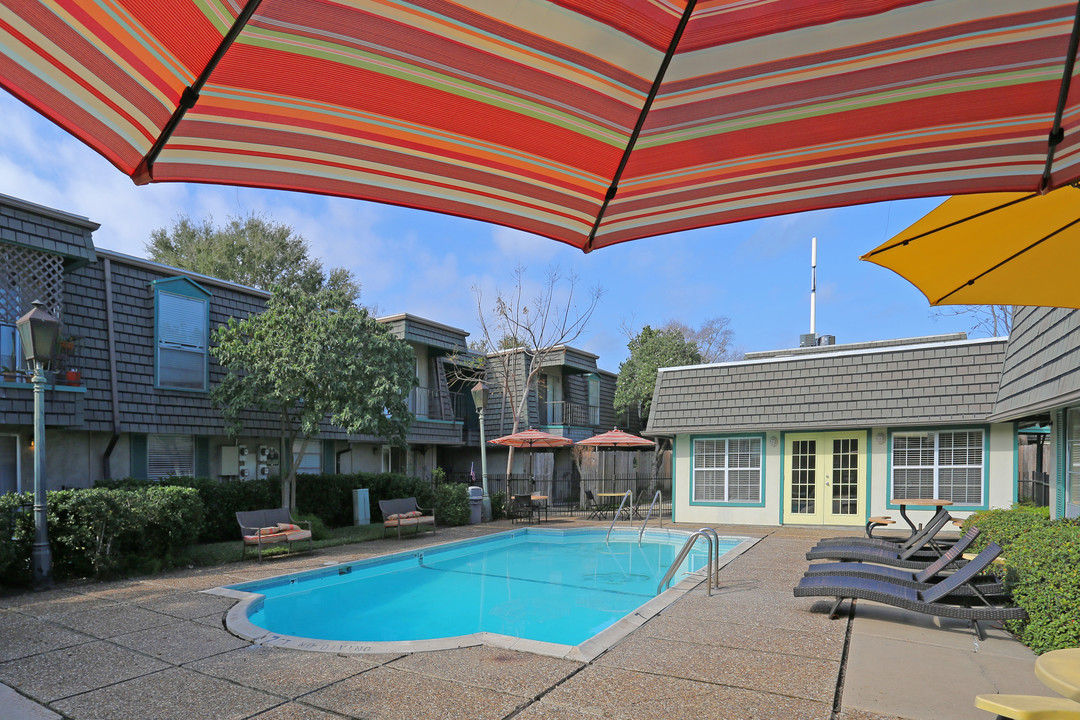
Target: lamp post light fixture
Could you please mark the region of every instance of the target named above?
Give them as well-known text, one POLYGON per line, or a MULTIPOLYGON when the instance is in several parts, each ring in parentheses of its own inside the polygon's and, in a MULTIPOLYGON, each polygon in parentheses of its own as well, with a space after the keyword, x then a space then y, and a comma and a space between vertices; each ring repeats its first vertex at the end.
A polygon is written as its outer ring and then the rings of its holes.
POLYGON ((33 453, 34 457, 34 503, 35 535, 31 553, 34 590, 48 589, 53 586, 51 556, 48 538, 47 521, 45 457, 45 427, 44 394, 47 381, 44 374, 44 364, 52 359, 60 328, 59 320, 46 311, 42 302, 35 299, 32 309, 16 322, 26 360, 33 367, 34 427, 33 453))
POLYGON ((492 517, 490 496, 488 490, 486 451, 484 420, 484 409, 486 401, 486 393, 487 389, 483 382, 478 382, 470 391, 478 413, 480 436, 481 469, 482 487, 482 517, 485 522, 491 521, 492 517))

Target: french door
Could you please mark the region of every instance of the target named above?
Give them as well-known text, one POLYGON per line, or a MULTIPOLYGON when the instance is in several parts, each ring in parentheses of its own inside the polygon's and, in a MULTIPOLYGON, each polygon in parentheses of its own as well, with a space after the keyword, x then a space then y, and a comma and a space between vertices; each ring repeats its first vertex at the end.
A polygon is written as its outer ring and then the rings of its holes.
POLYGON ((866 432, 850 432, 846 433, 799 433, 785 435, 785 499, 784 522, 796 524, 860 525, 864 522, 865 494, 865 454, 866 432))

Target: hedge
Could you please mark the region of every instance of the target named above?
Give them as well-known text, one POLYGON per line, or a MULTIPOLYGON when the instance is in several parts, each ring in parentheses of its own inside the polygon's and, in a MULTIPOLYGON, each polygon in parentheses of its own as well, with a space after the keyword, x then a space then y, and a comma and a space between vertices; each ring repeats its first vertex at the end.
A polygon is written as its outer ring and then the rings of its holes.
POLYGON ((1021 505, 1017 505, 1010 509, 995 509, 974 513, 964 520, 962 529, 966 532, 972 525, 979 528, 980 534, 972 545, 972 552, 978 552, 985 548, 987 543, 992 541, 1002 546, 1006 551, 1015 540, 1034 530, 1051 526, 1049 508, 1021 505))
POLYGON ((1006 552, 1006 582, 1015 602, 1027 611, 1029 618, 1025 621, 1011 621, 1009 627, 1026 644, 1039 654, 1056 649, 1080 646, 1080 526, 1071 521, 1059 521, 1050 525, 1036 528, 1014 539, 1006 552))
MULTIPOLYGON (((203 522, 203 505, 194 489, 175 487, 148 487, 133 490, 97 489, 51 491, 46 494, 49 539, 51 548, 53 577, 57 581, 83 577, 102 577, 133 570, 146 571, 158 569, 197 537, 203 522)), ((0 495, 0 515, 8 526, 0 539, 0 584, 28 585, 32 580, 30 555, 35 533, 34 513, 25 509, 34 499, 30 493, 0 495)))
MULTIPOLYGON (((395 473, 356 473, 352 474, 306 474, 299 476, 297 487, 298 513, 317 516, 330 528, 353 525, 352 491, 357 488, 368 488, 372 522, 381 523, 382 519, 378 504, 379 499, 416 497, 422 508, 431 508, 435 499, 431 483, 426 480, 395 473)), ((172 477, 156 481, 134 479, 114 480, 99 482, 96 487, 128 489, 162 486, 190 487, 196 490, 206 509, 206 520, 198 542, 216 542, 238 539, 238 528, 234 512, 279 507, 281 500, 280 479, 266 479, 223 481, 205 478, 172 477)), ((437 509, 436 516, 439 524, 460 524, 460 506, 448 496, 442 502, 449 502, 447 515, 437 509)), ((467 508, 463 522, 468 522, 467 508)))

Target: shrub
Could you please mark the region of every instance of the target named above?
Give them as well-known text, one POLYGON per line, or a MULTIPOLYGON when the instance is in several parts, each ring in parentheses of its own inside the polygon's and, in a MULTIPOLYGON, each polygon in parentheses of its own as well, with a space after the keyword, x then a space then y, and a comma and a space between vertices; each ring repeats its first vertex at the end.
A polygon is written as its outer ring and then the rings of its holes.
POLYGON ((468 500, 466 485, 454 483, 440 485, 435 488, 433 501, 436 521, 441 524, 452 526, 468 525, 470 518, 470 508, 468 500))
POLYGON ((1080 525, 1066 521, 1047 526, 1034 528, 1015 539, 1008 548, 1006 560, 1008 586, 1016 603, 1027 611, 1029 618, 1024 621, 1011 621, 1010 628, 1024 643, 1040 654, 1055 649, 1080 646, 1080 525))
MULTIPOLYGON (((196 539, 202 524, 203 506, 196 491, 187 488, 146 487, 133 490, 101 488, 47 492, 47 515, 54 579, 60 580, 89 576, 105 576, 133 568, 159 568, 196 539)), ((0 553, 0 580, 7 584, 27 584, 31 581, 30 554, 34 536, 33 512, 14 512, 20 504, 32 502, 31 494, 0 496, 0 511, 15 519, 11 534, 5 533, 0 543, 9 546, 0 553)))
POLYGON ((492 518, 493 521, 503 519, 506 515, 506 506, 507 496, 506 492, 499 491, 490 495, 492 518))
POLYGON ((974 513, 964 520, 963 527, 965 532, 973 525, 980 529, 980 534, 972 546, 973 551, 978 552, 985 548, 987 543, 991 541, 998 543, 1006 550, 1018 538, 1034 530, 1050 526, 1049 509, 1023 505, 1017 505, 1010 509, 996 509, 974 513))
MULTIPOLYGON (((312 533, 312 540, 317 541, 324 540, 329 538, 331 534, 323 521, 315 515, 308 514, 306 515, 298 515, 293 518, 301 523, 309 521, 311 524, 310 528, 312 533)), ((300 528, 307 528, 302 523, 300 528)))
POLYGON ((129 478, 118 480, 99 481, 95 487, 133 490, 152 487, 183 487, 196 489, 204 507, 204 522, 198 538, 199 542, 216 542, 238 539, 238 527, 235 516, 235 512, 276 507, 280 506, 280 482, 274 479, 236 480, 222 481, 206 478, 176 476, 153 481, 129 478))

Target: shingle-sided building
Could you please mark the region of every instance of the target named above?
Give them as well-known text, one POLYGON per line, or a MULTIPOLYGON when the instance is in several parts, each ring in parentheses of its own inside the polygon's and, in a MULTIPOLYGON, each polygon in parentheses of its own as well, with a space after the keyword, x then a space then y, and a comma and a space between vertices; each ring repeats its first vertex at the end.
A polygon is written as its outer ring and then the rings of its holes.
POLYGON ((1020 425, 1052 425, 1050 439, 1050 509, 1053 517, 1080 517, 1080 311, 1060 308, 1017 308, 991 421, 1013 421, 1020 425))
MULTIPOLYGON (((961 334, 747 354, 743 361, 663 369, 659 372, 646 434, 674 439, 673 504, 675 521, 700 523, 861 525, 872 515, 887 514, 900 521, 898 499, 930 497, 951 500, 954 516, 991 507, 1008 507, 1014 501, 1016 444, 1014 423, 987 421, 994 408, 1006 342, 1005 338, 970 340, 961 334)), ((916 523, 929 517, 930 510, 907 510, 916 523)))

